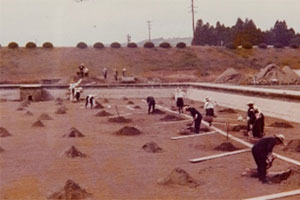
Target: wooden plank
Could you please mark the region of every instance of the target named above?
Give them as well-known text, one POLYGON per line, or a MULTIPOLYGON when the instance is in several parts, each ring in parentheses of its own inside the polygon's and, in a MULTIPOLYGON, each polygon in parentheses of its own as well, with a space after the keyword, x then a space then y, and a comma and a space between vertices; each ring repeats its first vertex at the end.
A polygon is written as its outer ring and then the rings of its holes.
MULTIPOLYGON (((280 198, 292 196, 296 195, 300 195, 300 189, 296 189, 298 190, 294 190, 286 192, 279 193, 268 195, 257 197, 249 198, 244 200, 268 200, 280 198)), ((294 199, 298 199, 300 198, 296 198, 294 199)))
POLYGON ((245 149, 229 152, 224 153, 215 155, 202 157, 200 158, 190 159, 190 162, 195 163, 204 161, 218 158, 223 157, 239 154, 251 151, 250 147, 249 149, 245 149))
POLYGON ((216 131, 210 131, 212 132, 208 132, 200 134, 187 135, 181 136, 172 137, 171 140, 175 140, 189 138, 197 137, 207 135, 213 134, 218 132, 216 131))

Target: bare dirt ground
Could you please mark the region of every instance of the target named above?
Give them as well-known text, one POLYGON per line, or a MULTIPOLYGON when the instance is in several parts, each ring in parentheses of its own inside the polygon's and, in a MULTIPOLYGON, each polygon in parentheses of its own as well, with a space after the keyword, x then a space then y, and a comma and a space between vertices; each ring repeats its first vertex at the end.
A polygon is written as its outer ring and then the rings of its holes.
MULTIPOLYGON (((118 100, 110 99, 105 104, 103 100, 97 100, 104 106, 103 110, 115 116, 94 116, 103 109, 84 109, 84 102, 78 103, 62 102, 67 108, 66 114, 56 114, 55 112, 62 105, 56 105, 55 101, 32 103, 23 110, 17 111, 20 102, 0 102, 1 117, 0 126, 6 128, 12 135, 8 137, 1 137, 0 146, 4 151, 0 152, 0 199, 10 199, 14 200, 23 199, 45 199, 55 192, 59 191, 70 178, 92 195, 89 199, 240 199, 270 194, 299 188, 299 182, 262 185, 256 178, 240 177, 246 167, 255 168, 255 164, 250 152, 194 164, 190 163, 188 159, 223 153, 213 149, 224 142, 229 142, 241 150, 246 147, 232 140, 227 141, 225 137, 219 134, 215 134, 178 140, 170 140, 171 137, 176 136, 185 127, 188 121, 164 122, 159 119, 171 113, 147 115, 147 105, 140 99, 130 99, 135 105, 129 105, 127 100, 118 100), (164 185, 158 184, 159 180, 168 176, 176 167, 184 170, 198 183, 198 187, 190 187, 182 185, 164 185), (130 136, 113 134, 125 126, 138 128, 143 133, 130 136), (149 142, 155 142, 162 150, 158 153, 150 153, 145 151, 142 146, 149 142), (65 156, 64 152, 68 151, 73 146, 87 156, 71 158, 65 156), (42 113, 46 113, 54 120, 42 120, 44 127, 31 127, 42 113), (109 117, 117 117, 116 104, 119 114, 133 122, 123 123, 108 122, 109 117), (83 137, 63 137, 73 126, 85 136, 83 137), (138 104, 142 109, 132 109, 138 104), (25 114, 29 110, 33 115, 25 114)), ((294 128, 268 128, 273 122, 282 120, 266 117, 266 132, 268 136, 277 133, 283 133, 289 141, 298 137, 300 124, 291 123, 294 128)), ((213 124, 225 131, 225 121, 235 124, 246 124, 236 120, 239 114, 245 117, 245 112, 227 114, 218 112, 221 108, 217 108, 217 116, 213 124)), ((270 171, 281 171, 293 166, 292 164, 276 159, 270 171)), ((275 152, 300 161, 299 153, 282 151, 282 147, 275 147, 275 152)), ((170 99, 158 99, 157 104, 169 108, 175 103, 170 99)), ((203 113, 202 102, 189 101, 188 104, 192 105, 203 113)), ((230 131, 234 136, 247 140, 243 133, 230 131)))

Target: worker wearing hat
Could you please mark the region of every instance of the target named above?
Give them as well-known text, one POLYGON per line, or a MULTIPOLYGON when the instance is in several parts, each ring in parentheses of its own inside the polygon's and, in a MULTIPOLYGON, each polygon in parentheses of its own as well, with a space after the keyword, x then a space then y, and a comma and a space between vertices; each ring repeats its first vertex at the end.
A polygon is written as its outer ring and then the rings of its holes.
POLYGON ((256 142, 252 148, 252 154, 256 163, 257 167, 257 171, 259 176, 259 180, 263 183, 268 183, 268 181, 266 179, 266 175, 267 165, 268 165, 267 161, 269 157, 272 157, 272 152, 275 145, 279 145, 281 144, 285 145, 284 140, 285 139, 284 135, 280 134, 276 134, 276 135, 270 137, 266 137, 261 139, 257 142, 256 142))
POLYGON ((256 116, 255 118, 254 102, 252 101, 250 101, 246 104, 248 105, 247 118, 247 126, 248 136, 250 137, 253 126, 255 122, 256 116))

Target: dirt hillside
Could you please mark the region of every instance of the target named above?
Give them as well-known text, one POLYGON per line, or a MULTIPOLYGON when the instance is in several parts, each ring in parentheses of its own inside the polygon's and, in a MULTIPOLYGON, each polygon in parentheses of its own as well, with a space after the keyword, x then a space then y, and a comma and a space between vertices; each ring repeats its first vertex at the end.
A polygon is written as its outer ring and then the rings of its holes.
POLYGON ((0 50, 0 77, 1 83, 31 83, 40 81, 42 79, 60 79, 73 76, 78 69, 79 63, 83 63, 89 68, 91 76, 102 78, 102 70, 104 67, 108 68, 108 81, 113 81, 113 69, 116 67, 121 75, 121 69, 126 68, 128 75, 136 76, 140 81, 213 81, 219 75, 224 72, 227 68, 231 67, 241 72, 249 74, 255 74, 262 68, 272 63, 282 66, 289 65, 293 69, 300 69, 300 62, 299 49, 294 50, 289 48, 283 49, 260 49, 256 48, 251 50, 240 49, 232 50, 216 47, 190 47, 183 49, 171 48, 173 49, 164 49, 160 48, 148 49, 141 48, 131 49, 126 48, 116 49, 107 48, 103 49, 95 49, 91 47, 85 49, 71 48, 63 48, 45 49, 41 48, 31 49, 22 48, 16 49, 9 49, 3 46, 0 50))

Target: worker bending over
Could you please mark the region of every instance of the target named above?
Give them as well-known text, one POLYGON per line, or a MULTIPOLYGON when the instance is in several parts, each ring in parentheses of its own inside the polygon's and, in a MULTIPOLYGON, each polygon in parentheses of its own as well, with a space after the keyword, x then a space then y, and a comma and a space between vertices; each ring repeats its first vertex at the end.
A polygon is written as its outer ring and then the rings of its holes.
POLYGON ((185 111, 189 111, 193 118, 193 121, 195 130, 194 130, 197 135, 200 131, 200 127, 202 119, 202 116, 200 112, 193 107, 189 107, 185 109, 187 110, 185 111))

